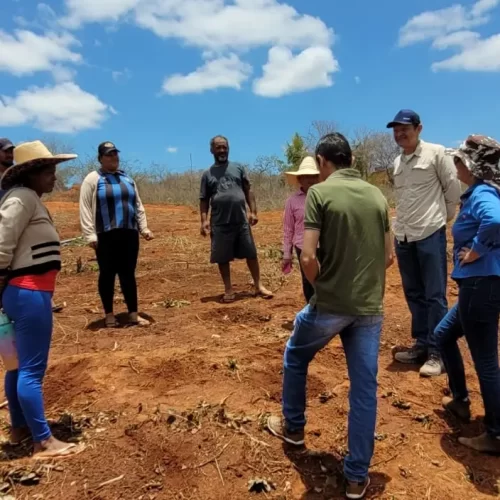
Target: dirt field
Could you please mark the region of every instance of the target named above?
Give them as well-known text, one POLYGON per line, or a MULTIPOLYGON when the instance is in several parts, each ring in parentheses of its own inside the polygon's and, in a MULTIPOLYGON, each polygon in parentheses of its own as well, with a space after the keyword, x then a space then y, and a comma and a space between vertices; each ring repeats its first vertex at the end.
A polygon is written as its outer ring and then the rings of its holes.
MULTIPOLYGON (((86 442, 86 452, 67 460, 45 465, 28 460, 29 448, 19 451, 4 445, 0 467, 0 490, 18 499, 168 499, 237 500, 249 498, 302 499, 342 499, 341 460, 345 453, 348 382, 343 352, 339 341, 334 341, 310 366, 308 389, 307 451, 291 451, 261 428, 266 415, 280 411, 282 354, 294 313, 303 306, 298 271, 285 279, 280 272, 281 213, 264 213, 255 231, 265 283, 277 293, 272 301, 249 297, 249 277, 243 264, 234 265, 233 277, 241 298, 231 306, 218 303, 221 287, 216 269, 208 263, 208 242, 198 235, 198 214, 190 209, 173 207, 148 207, 150 226, 158 239, 142 245, 138 276, 141 310, 155 321, 149 329, 101 329, 99 300, 96 291, 97 267, 89 248, 75 245, 63 249, 64 266, 56 294, 57 302, 67 301, 67 308, 55 317, 53 344, 45 386, 46 406, 57 436, 86 442), (263 479, 273 488, 270 492, 250 493, 249 481, 263 479)), ((464 429, 443 415, 440 404, 447 377, 421 381, 416 371, 392 364, 390 346, 409 340, 409 318, 396 267, 389 272, 386 300, 386 317, 380 356, 378 433, 368 498, 429 500, 484 499, 497 496, 500 460, 469 452, 457 443, 457 434, 473 435, 480 431, 482 407, 476 379, 468 355, 467 364, 475 421, 464 429)), ((48 204, 64 239, 80 235, 76 203, 52 203, 48 204)), ((0 412, 3 438, 7 436, 8 415, 5 406, 0 412)), ((117 312, 125 310, 121 297, 117 294, 117 312)))

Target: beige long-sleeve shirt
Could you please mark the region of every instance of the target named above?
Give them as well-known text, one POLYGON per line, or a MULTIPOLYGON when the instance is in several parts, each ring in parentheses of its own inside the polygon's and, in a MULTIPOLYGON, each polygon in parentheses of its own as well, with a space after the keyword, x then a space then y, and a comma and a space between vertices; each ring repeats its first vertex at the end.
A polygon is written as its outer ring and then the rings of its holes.
POLYGON ((460 200, 461 187, 452 158, 446 154, 443 146, 420 141, 419 145, 412 155, 401 155, 396 158, 394 165, 394 183, 396 202, 396 216, 393 229, 396 240, 412 242, 419 241, 428 237, 451 221, 455 215, 457 206, 460 200))
POLYGON ((49 271, 61 269, 60 239, 49 213, 34 190, 22 187, 17 187, 9 191, 1 200, 0 213, 0 277, 6 276, 10 278, 30 274, 42 274, 49 271))

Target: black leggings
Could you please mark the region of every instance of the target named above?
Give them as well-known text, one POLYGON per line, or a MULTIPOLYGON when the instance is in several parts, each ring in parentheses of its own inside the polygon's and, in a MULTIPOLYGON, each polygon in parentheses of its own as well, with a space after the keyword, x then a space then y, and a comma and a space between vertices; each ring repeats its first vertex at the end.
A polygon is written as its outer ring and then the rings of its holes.
POLYGON ((98 241, 96 253, 100 273, 98 283, 98 289, 105 313, 109 314, 113 312, 114 291, 116 275, 119 277, 120 284, 129 313, 138 312, 137 284, 136 283, 135 273, 139 250, 139 234, 137 230, 121 229, 117 229, 98 234, 98 241))

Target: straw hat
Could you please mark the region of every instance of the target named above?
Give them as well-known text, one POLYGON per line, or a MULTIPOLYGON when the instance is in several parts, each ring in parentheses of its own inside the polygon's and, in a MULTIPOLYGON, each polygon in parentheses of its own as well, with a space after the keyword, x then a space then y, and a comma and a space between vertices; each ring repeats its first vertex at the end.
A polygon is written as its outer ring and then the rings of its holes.
POLYGON ((302 161, 297 171, 293 171, 285 172, 288 182, 292 185, 298 185, 298 176, 314 176, 319 175, 319 171, 315 159, 311 156, 306 156, 302 161))
POLYGON ((10 189, 18 184, 23 175, 33 170, 50 165, 56 165, 62 162, 77 158, 77 154, 63 154, 53 155, 45 145, 40 141, 21 143, 14 150, 14 157, 15 165, 7 169, 1 179, 1 189, 5 190, 10 189))

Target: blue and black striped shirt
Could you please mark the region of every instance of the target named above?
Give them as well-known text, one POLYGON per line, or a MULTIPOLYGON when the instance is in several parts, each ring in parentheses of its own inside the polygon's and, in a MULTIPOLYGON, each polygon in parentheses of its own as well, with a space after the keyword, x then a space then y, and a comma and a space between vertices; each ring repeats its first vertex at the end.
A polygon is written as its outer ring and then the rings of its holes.
POLYGON ((97 185, 96 228, 97 233, 107 232, 116 229, 138 229, 137 218, 137 198, 135 182, 122 171, 118 171, 115 173, 107 173, 109 172, 99 171, 100 177, 97 185))

